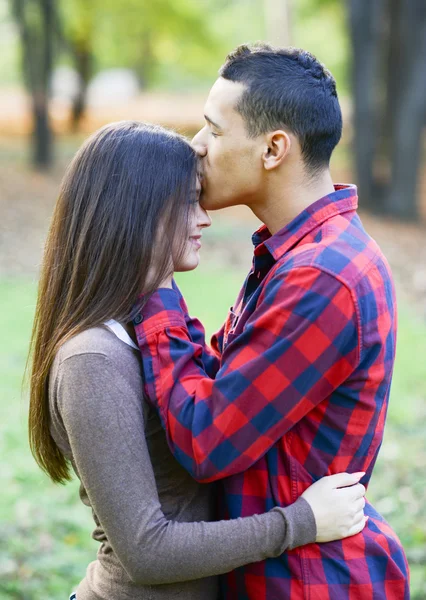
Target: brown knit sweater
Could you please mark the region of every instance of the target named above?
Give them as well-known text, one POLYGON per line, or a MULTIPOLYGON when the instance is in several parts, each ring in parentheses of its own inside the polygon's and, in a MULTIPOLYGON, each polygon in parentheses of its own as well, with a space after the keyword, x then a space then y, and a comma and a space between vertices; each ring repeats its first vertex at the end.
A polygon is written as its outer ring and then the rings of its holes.
POLYGON ((234 569, 244 564, 279 555, 286 549, 314 541, 316 533, 314 516, 307 502, 302 498, 286 509, 276 508, 265 514, 228 521, 213 522, 212 487, 197 483, 175 460, 170 452, 158 417, 143 400, 139 353, 120 340, 108 329, 100 327, 88 330, 76 336, 62 346, 52 366, 49 387, 51 432, 58 445, 70 460, 81 482, 80 495, 82 502, 92 508, 95 525, 93 536, 100 544, 96 560, 89 565, 85 576, 77 588, 77 600, 148 600, 181 598, 187 600, 218 600, 217 575, 234 569))

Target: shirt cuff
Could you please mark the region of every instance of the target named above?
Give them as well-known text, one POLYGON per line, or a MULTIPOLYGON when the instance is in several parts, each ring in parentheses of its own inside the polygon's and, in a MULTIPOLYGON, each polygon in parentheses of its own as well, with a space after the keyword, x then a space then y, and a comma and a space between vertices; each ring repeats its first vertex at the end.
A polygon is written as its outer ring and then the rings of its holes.
POLYGON ((145 303, 140 311, 135 317, 133 322, 135 329, 138 343, 149 335, 156 332, 171 326, 182 326, 186 328, 185 315, 181 302, 181 295, 177 290, 168 288, 158 288, 149 298, 145 303))
POLYGON ((287 523, 288 533, 288 545, 287 549, 290 550, 300 546, 316 542, 316 536, 317 532, 314 514, 308 502, 303 497, 299 497, 294 503, 284 508, 277 507, 274 509, 280 512, 287 523))

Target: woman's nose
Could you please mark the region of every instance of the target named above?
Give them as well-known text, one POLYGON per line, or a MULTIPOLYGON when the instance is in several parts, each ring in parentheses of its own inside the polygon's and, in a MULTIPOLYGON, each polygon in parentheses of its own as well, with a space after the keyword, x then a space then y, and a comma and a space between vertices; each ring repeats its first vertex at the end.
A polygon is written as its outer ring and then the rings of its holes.
POLYGON ((203 228, 210 227, 212 222, 210 217, 206 210, 204 209, 199 205, 198 206, 198 226, 203 228))

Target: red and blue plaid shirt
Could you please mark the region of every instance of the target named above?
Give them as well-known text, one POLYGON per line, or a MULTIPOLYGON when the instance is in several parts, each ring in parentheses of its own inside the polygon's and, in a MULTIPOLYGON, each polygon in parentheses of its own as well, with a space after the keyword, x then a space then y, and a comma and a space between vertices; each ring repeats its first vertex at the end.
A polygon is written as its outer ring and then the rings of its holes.
MULTIPOLYGON (((137 320, 136 333, 142 356, 146 397, 159 411, 171 450, 179 462, 200 482, 221 481, 222 518, 235 518, 264 512, 275 506, 289 506, 312 483, 328 473, 366 471, 364 482, 367 486, 382 440, 395 353, 396 313, 394 289, 389 267, 376 243, 366 233, 357 214, 356 186, 336 186, 335 192, 308 207, 287 226, 272 236, 264 226, 253 237, 255 248, 252 268, 222 329, 213 338, 211 348, 206 347, 202 325, 189 317, 184 300, 177 289, 159 289, 148 301, 137 320)), ((362 533, 341 541, 303 546, 276 558, 243 567, 223 577, 223 598, 231 600, 307 599, 312 600, 405 600, 409 598, 407 562, 399 539, 385 521, 368 502, 365 510, 370 519, 362 533)))

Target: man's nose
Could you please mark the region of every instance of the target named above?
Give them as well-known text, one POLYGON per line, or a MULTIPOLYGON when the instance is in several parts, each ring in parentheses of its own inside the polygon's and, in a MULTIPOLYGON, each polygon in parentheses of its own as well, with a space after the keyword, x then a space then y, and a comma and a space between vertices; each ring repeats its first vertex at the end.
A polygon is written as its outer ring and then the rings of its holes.
POLYGON ((194 145, 196 144, 192 144, 193 147, 198 156, 201 158, 205 157, 207 153, 207 147, 200 144, 194 145))
POLYGON ((192 140, 191 144, 198 156, 202 157, 206 156, 207 152, 207 147, 205 143, 203 143, 202 134, 203 129, 196 134, 192 140))

